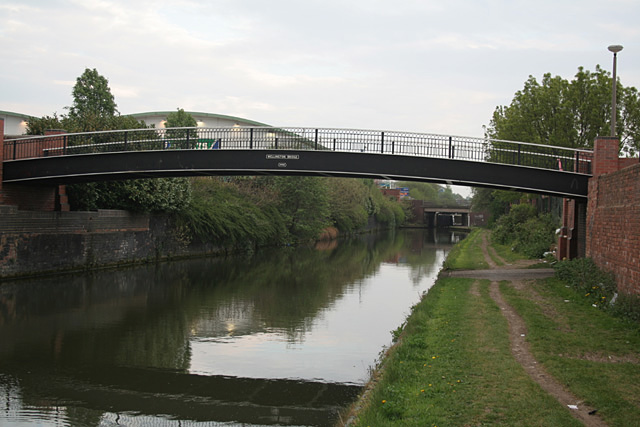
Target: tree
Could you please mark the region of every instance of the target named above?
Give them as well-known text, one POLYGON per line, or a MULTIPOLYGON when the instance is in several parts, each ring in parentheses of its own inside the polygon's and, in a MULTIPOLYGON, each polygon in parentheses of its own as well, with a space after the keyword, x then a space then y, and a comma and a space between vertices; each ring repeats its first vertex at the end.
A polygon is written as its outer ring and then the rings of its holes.
POLYGON ((26 133, 28 135, 44 135, 46 130, 55 129, 64 129, 64 122, 63 124, 64 117, 58 117, 57 113, 54 113, 53 116, 44 116, 40 118, 34 117, 29 118, 27 122, 26 133))
POLYGON ((328 188, 325 179, 316 177, 276 177, 274 181, 279 195, 278 209, 284 219, 286 228, 291 236, 298 242, 316 239, 325 227, 330 226, 329 213, 328 188))
POLYGON ((108 80, 99 74, 95 68, 91 70, 87 68, 81 76, 77 79, 72 92, 73 99, 73 103, 69 110, 68 118, 74 122, 79 127, 78 131, 90 131, 105 130, 110 119, 115 116, 119 115, 115 101, 108 84, 108 80))
POLYGON ((197 127, 197 123, 194 117, 179 107, 176 112, 172 112, 167 115, 165 127, 167 128, 184 127, 197 127))
MULTIPOLYGON (((486 136, 493 139, 510 140, 574 148, 592 148, 595 137, 610 134, 610 122, 612 77, 597 65, 594 73, 581 67, 570 82, 558 76, 552 77, 550 73, 545 74, 540 84, 533 75, 524 83, 524 88, 516 93, 510 105, 497 107, 486 130, 486 136)), ((617 110, 618 116, 616 134, 620 136, 620 151, 629 155, 635 155, 640 149, 640 98, 636 89, 632 87, 626 88, 617 83, 619 101, 617 110)))

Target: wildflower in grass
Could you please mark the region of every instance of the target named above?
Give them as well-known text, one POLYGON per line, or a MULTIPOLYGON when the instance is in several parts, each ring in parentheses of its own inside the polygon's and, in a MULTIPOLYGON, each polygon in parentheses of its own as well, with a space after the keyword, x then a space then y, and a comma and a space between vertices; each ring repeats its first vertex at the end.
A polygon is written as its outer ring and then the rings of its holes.
POLYGON ((386 400, 382 400, 382 403, 385 404, 386 402, 386 400))
POLYGON ((585 296, 589 296, 590 294, 591 293, 587 293, 586 295, 585 293, 585 296))

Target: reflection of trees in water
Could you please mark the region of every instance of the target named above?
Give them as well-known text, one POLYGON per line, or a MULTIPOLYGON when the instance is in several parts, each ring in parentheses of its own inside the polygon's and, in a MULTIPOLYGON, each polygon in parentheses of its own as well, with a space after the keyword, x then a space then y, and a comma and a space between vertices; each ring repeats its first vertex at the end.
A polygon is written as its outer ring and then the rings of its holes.
MULTIPOLYGON (((199 259, 99 272, 84 276, 69 276, 2 284, 0 291, 0 382, 7 384, 2 377, 19 378, 23 401, 28 405, 48 407, 47 399, 42 400, 41 387, 46 375, 55 375, 60 370, 82 384, 96 381, 109 387, 113 382, 106 376, 96 380, 94 372, 113 366, 186 372, 190 364, 190 341, 194 336, 200 339, 222 339, 226 337, 276 331, 293 343, 302 342, 316 319, 354 287, 366 285, 366 278, 377 273, 383 261, 392 259, 409 265, 412 280, 416 281, 438 268, 434 248, 442 244, 441 237, 423 231, 393 232, 340 241, 335 249, 321 251, 303 247, 261 251, 249 257, 199 259), (26 373, 37 371, 44 373, 38 377, 26 373)), ((69 418, 85 425, 95 425, 100 413, 71 406, 67 411, 69 418)), ((140 382, 150 381, 145 373, 140 382)))
POLYGON ((184 369, 189 365, 189 340, 191 336, 210 338, 242 335, 276 330, 292 342, 303 341, 315 318, 332 305, 352 286, 363 286, 363 278, 375 274, 383 260, 402 256, 403 262, 410 266, 412 280, 417 281, 437 268, 432 235, 424 230, 417 232, 392 232, 341 241, 336 249, 320 251, 303 247, 261 251, 250 257, 200 259, 108 271, 82 276, 78 275, 12 283, 0 286, 0 322, 1 358, 36 352, 59 362, 74 363, 83 359, 132 366, 151 366, 161 368, 184 369))

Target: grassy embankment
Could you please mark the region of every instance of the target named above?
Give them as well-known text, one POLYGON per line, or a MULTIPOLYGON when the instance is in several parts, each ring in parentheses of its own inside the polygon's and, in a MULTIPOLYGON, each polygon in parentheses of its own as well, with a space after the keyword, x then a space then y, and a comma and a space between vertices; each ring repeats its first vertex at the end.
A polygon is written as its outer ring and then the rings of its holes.
MULTIPOLYGON (((510 348, 507 322, 488 292, 489 281, 442 277, 414 309, 397 344, 387 353, 378 372, 375 386, 367 396, 353 424, 357 426, 452 426, 489 424, 538 426, 561 425, 582 425, 559 403, 530 378, 513 357, 510 348)), ((610 425, 640 425, 640 329, 637 324, 615 318, 592 307, 586 299, 556 278, 535 281, 529 287, 519 291, 507 282, 500 283, 500 290, 507 301, 523 318, 527 326, 527 336, 533 355, 544 368, 570 391, 590 406, 610 425)), ((474 232, 451 253, 446 263, 449 268, 486 268, 480 246, 480 232, 474 232)))

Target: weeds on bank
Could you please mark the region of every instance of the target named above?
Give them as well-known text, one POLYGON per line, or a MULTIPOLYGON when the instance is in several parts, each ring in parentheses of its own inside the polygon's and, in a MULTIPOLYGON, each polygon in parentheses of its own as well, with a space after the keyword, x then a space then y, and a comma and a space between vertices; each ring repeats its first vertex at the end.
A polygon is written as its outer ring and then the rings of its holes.
POLYGON ((530 283, 531 288, 542 300, 532 300, 531 290, 518 290, 506 283, 501 285, 501 291, 510 305, 523 317, 528 329, 527 337, 535 358, 547 369, 550 374, 601 415, 611 425, 640 425, 640 327, 622 319, 614 317, 593 307, 583 296, 582 291, 578 292, 557 277, 530 283))
POLYGON ((616 316, 625 318, 640 323, 640 299, 637 295, 618 294, 615 280, 612 274, 604 271, 597 267, 593 260, 589 258, 579 258, 573 260, 560 262, 556 266, 556 276, 584 296, 584 300, 588 301, 592 306, 597 307, 616 316))

